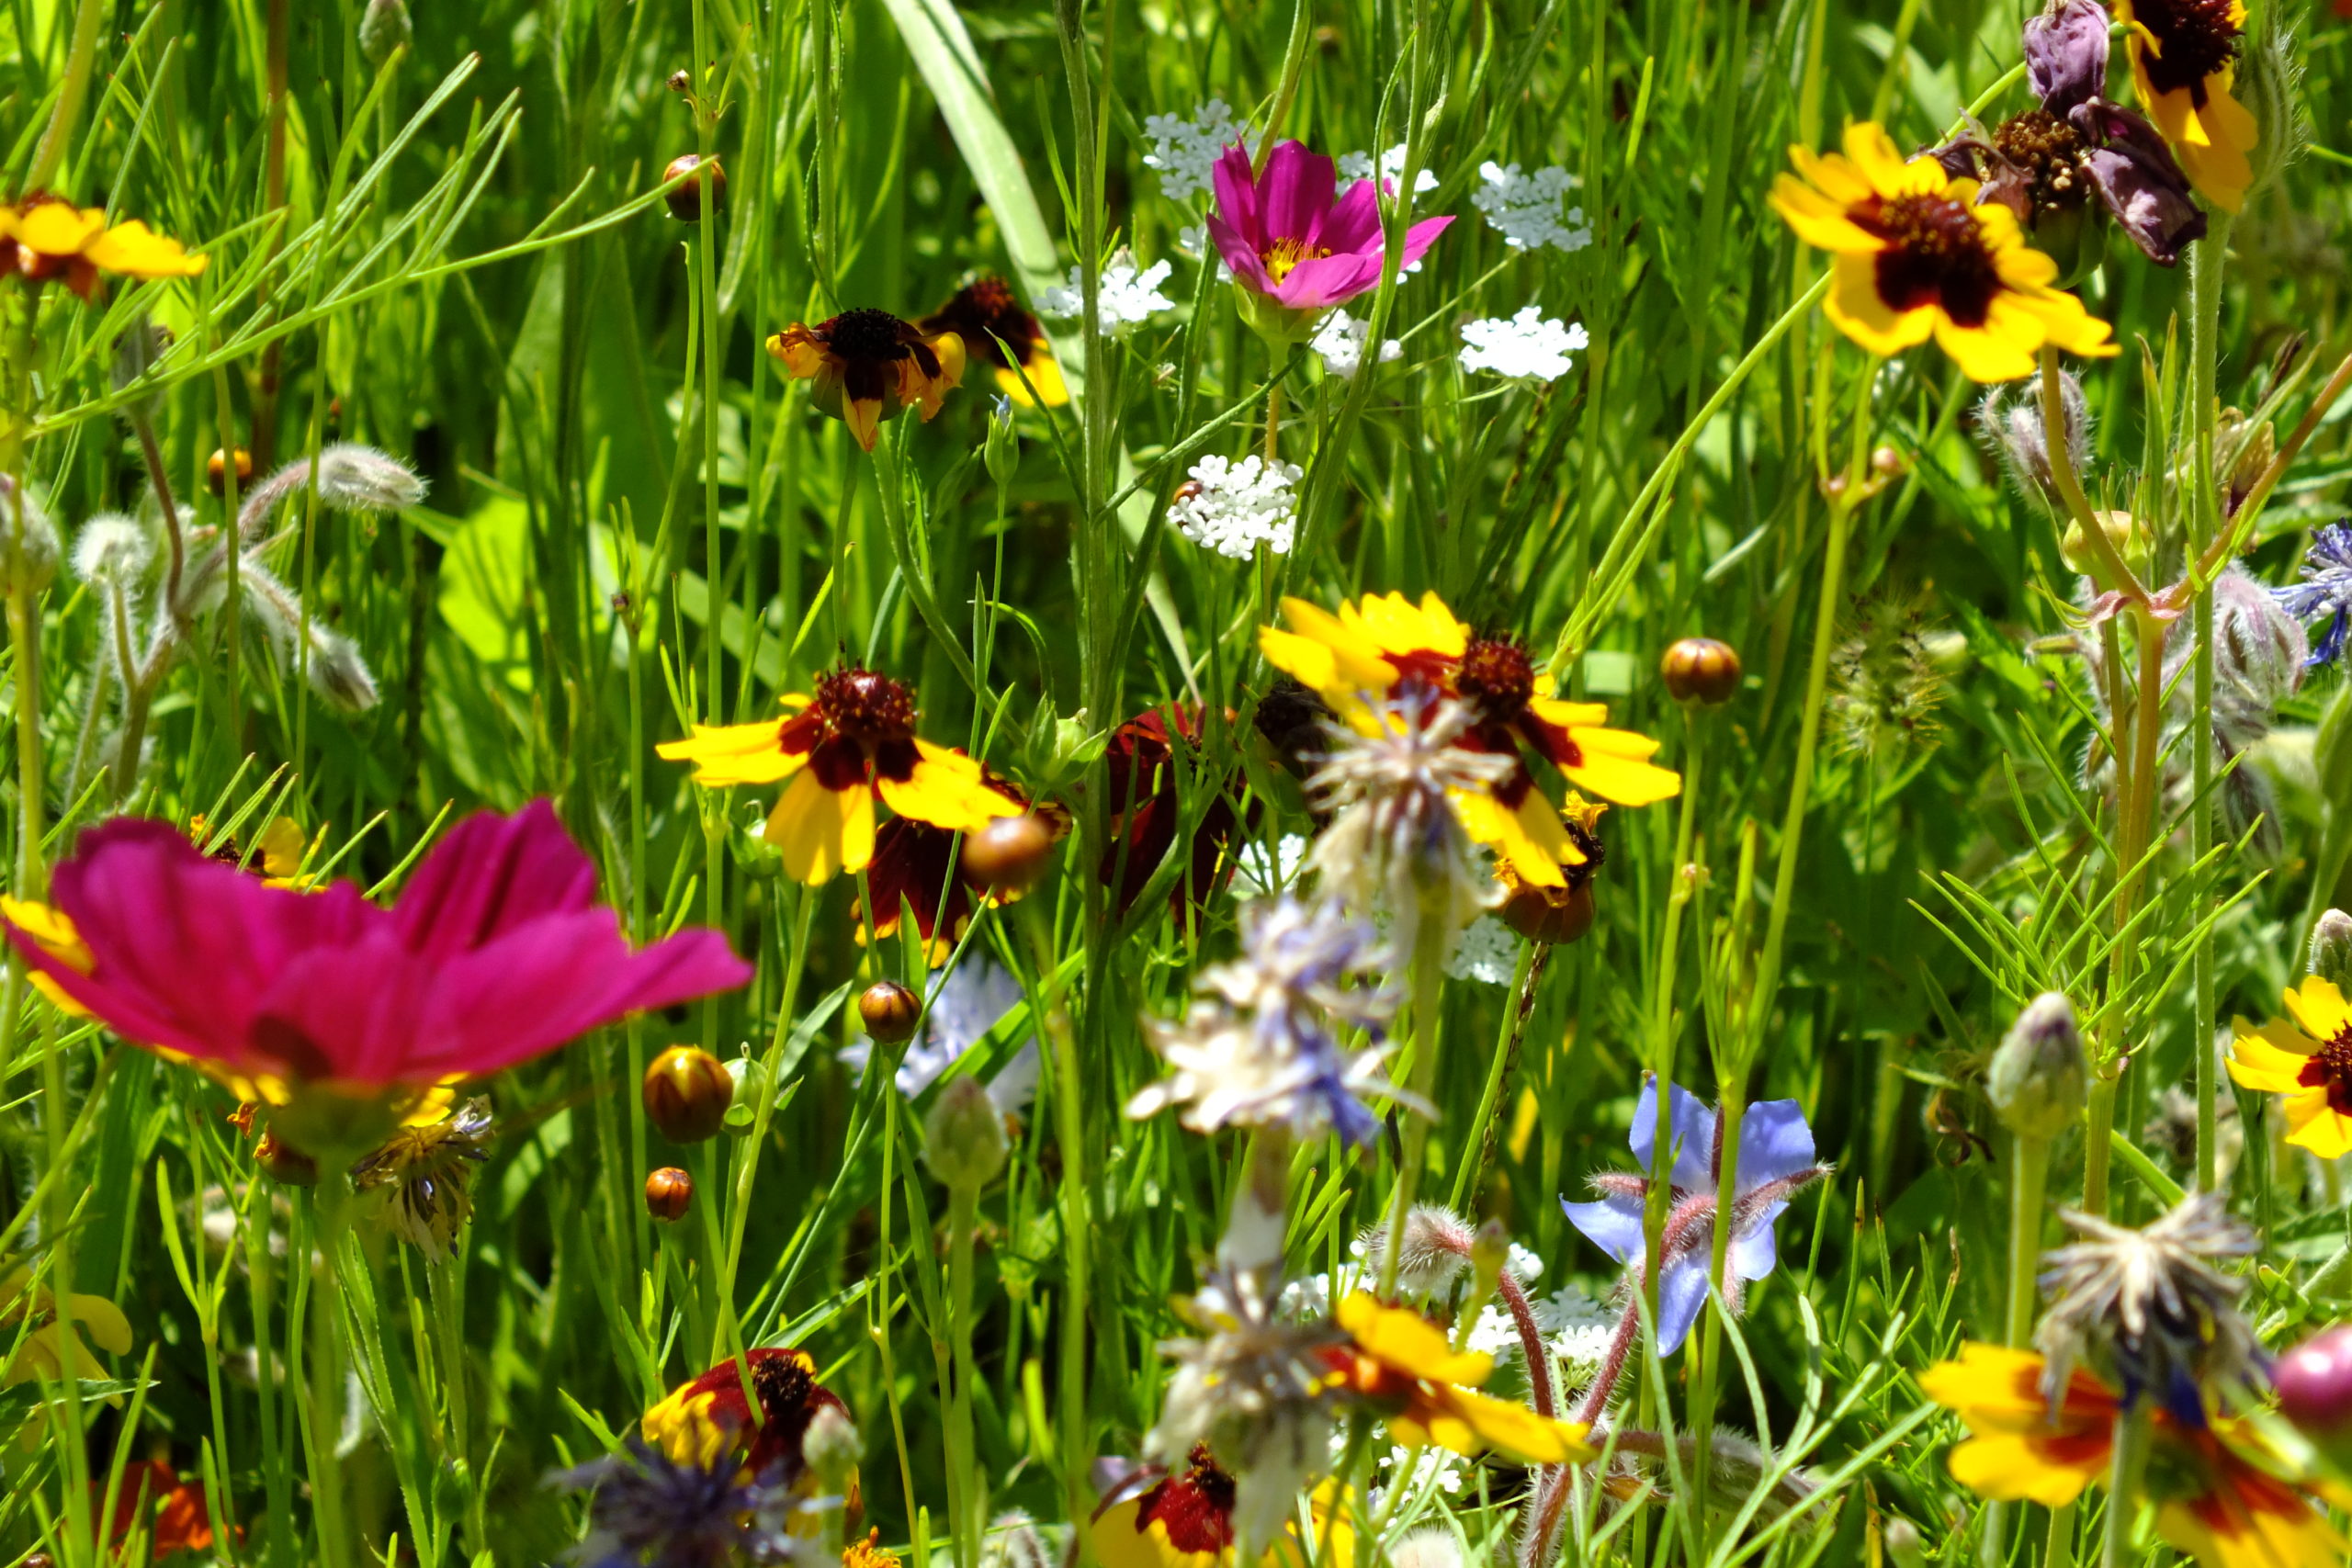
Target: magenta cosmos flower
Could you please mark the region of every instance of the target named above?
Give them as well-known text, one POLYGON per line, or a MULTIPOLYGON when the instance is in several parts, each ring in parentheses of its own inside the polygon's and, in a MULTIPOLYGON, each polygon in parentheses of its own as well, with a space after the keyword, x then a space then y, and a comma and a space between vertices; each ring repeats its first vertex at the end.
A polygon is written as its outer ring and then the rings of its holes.
MULTIPOLYGON (((1238 144, 1226 150, 1213 169, 1217 210, 1207 216, 1208 230, 1236 280, 1252 298, 1252 325, 1272 338, 1292 339, 1304 335, 1325 310, 1377 287, 1385 247, 1374 180, 1358 180, 1342 197, 1337 195, 1335 162, 1288 140, 1273 148, 1261 175, 1255 175, 1248 149, 1238 144)), ((1453 219, 1442 215, 1412 224, 1406 234, 1403 265, 1418 262, 1453 219)))
POLYGON ((632 952, 612 910, 595 903, 595 869, 541 799, 510 818, 481 812, 458 824, 421 863, 390 908, 370 903, 348 882, 311 894, 277 886, 203 853, 166 822, 125 818, 94 828, 53 875, 54 918, 34 920, 19 907, 6 932, 27 962, 79 1007, 129 1041, 190 1062, 247 1099, 273 1105, 272 1122, 291 1145, 322 1156, 367 1145, 370 1133, 442 1083, 491 1074, 543 1054, 621 1016, 741 987, 752 973, 717 931, 690 931, 632 952))

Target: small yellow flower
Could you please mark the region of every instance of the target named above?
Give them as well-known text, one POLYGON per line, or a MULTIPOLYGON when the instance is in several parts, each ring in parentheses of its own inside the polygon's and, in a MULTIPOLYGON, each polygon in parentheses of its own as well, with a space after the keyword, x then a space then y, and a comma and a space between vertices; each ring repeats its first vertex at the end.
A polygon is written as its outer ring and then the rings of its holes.
POLYGON ((2238 0, 2114 0, 2115 17, 2125 26, 2127 50, 2140 102, 2168 141, 2196 192, 2221 209, 2236 213, 2254 179, 2249 154, 2259 141, 2259 127, 2253 115, 2232 96, 2236 60, 2247 10, 2238 0))
POLYGON ((1352 1341, 1329 1352, 1350 1392, 1387 1414, 1390 1434, 1397 1443, 1413 1448, 1432 1442, 1466 1456, 1491 1447, 1529 1463, 1581 1463, 1598 1453, 1585 1442, 1589 1426, 1543 1417, 1522 1405, 1475 1392, 1493 1371, 1491 1355, 1453 1351, 1441 1328, 1409 1309, 1385 1305, 1366 1292, 1357 1291, 1341 1302, 1335 1321, 1352 1341))
MULTIPOLYGON (((56 1298, 49 1287, 29 1285, 29 1269, 22 1265, 0 1280, 0 1345, 16 1347, 0 1367, 0 1387, 42 1379, 54 1381, 64 1375, 67 1327, 57 1321, 56 1298)), ((67 1299, 74 1325, 72 1350, 76 1377, 95 1376, 101 1364, 78 1330, 85 1328, 101 1348, 119 1357, 130 1353, 133 1337, 127 1318, 112 1302, 102 1296, 71 1293, 67 1299)))
POLYGON ((1977 182, 1952 178, 1932 157, 1905 162, 1883 127, 1865 121, 1848 127, 1842 155, 1791 146, 1796 174, 1779 176, 1770 200, 1803 242, 1832 254, 1834 279, 1823 308, 1846 335, 1873 354, 1889 356, 1933 337, 1970 378, 1984 383, 2032 374, 2043 344, 2091 357, 2116 354, 2108 325, 2089 315, 2077 299, 2055 287, 2059 267, 2052 258, 2027 246, 2016 215, 2001 202, 1977 202, 1977 182))
POLYGON ((2332 1159, 2352 1151, 2352 1009, 2333 981, 2309 975, 2299 988, 2287 991, 2283 998, 2292 1021, 2274 1021, 2257 1029, 2242 1019, 2233 1021, 2234 1038, 2228 1066, 2233 1079, 2243 1088, 2282 1094, 2289 1144, 2307 1148, 2319 1157, 2332 1159))
POLYGON ((180 242, 154 233, 136 219, 109 227, 103 209, 80 209, 52 197, 0 210, 0 256, 9 256, 17 271, 36 283, 60 276, 84 300, 91 298, 101 272, 145 279, 195 276, 204 272, 209 257, 187 253, 180 242))

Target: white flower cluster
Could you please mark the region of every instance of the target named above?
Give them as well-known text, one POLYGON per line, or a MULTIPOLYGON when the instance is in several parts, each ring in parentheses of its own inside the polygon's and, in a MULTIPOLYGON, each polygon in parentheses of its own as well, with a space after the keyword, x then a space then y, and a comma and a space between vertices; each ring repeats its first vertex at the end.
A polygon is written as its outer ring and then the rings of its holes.
POLYGON ((1144 157, 1146 166, 1159 172, 1161 190, 1170 200, 1184 201, 1195 193, 1213 189, 1213 165, 1225 149, 1241 140, 1241 129, 1222 99, 1212 99, 1197 107, 1190 118, 1170 114, 1147 116, 1144 130, 1153 147, 1144 157))
MULTIPOLYGON (((1114 335, 1124 335, 1156 314, 1174 309, 1176 303, 1159 291, 1173 269, 1165 259, 1139 270, 1132 253, 1123 247, 1103 265, 1098 284, 1098 315, 1102 329, 1114 335)), ((1041 290, 1037 302, 1041 314, 1057 318, 1075 318, 1083 314, 1082 269, 1072 267, 1068 287, 1053 286, 1041 290)))
POLYGON ((1497 986, 1509 985, 1516 969, 1520 936, 1493 914, 1481 915, 1463 931, 1446 963, 1445 973, 1451 978, 1497 986))
POLYGON ((1279 556, 1291 548, 1295 529, 1293 488, 1304 475, 1299 466, 1277 460, 1270 467, 1255 455, 1232 462, 1217 455, 1204 457, 1189 471, 1193 486, 1170 507, 1169 519, 1193 544, 1235 558, 1250 558, 1261 543, 1279 556))
POLYGON ((1304 835, 1283 834, 1271 851, 1256 840, 1245 845, 1237 857, 1231 886, 1237 897, 1249 898, 1271 896, 1291 887, 1297 880, 1310 845, 1304 835))
MULTIPOLYGON (((1354 152, 1340 155, 1336 161, 1336 172, 1340 178, 1339 190, 1342 193, 1354 183, 1373 176, 1374 162, 1369 152, 1354 152)), ((1378 170, 1384 179, 1393 180, 1400 175, 1405 165, 1408 148, 1399 143, 1381 154, 1378 170)), ((1417 172, 1414 186, 1415 195, 1424 194, 1436 188, 1440 183, 1435 172, 1425 166, 1417 172)))
POLYGON ((1559 166, 1546 166, 1523 175, 1517 163, 1501 166, 1490 160, 1480 166, 1481 186, 1472 196, 1473 204, 1485 214, 1490 226, 1502 233, 1512 248, 1533 249, 1549 244, 1570 254, 1591 244, 1593 236, 1580 206, 1569 209, 1563 222, 1560 208, 1564 194, 1582 182, 1559 166))
MULTIPOLYGON (((1326 371, 1343 379, 1351 378, 1361 367, 1370 327, 1369 320, 1357 320, 1342 310, 1333 311, 1320 325, 1309 345, 1322 358, 1326 371)), ((1402 357, 1401 342, 1389 338, 1382 343, 1378 357, 1381 363, 1395 362, 1402 357)))
POLYGON ((1465 371, 1486 370, 1507 378, 1548 381, 1557 379, 1573 368, 1569 354, 1584 350, 1589 339, 1581 322, 1565 326, 1555 319, 1544 318, 1538 306, 1529 305, 1509 319, 1490 318, 1465 322, 1460 333, 1466 346, 1458 355, 1465 371))

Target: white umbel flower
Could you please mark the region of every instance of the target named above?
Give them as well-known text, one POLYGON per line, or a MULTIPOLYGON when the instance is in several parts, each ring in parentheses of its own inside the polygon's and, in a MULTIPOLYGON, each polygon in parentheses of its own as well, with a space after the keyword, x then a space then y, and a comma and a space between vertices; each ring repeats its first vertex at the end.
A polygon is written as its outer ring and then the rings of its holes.
POLYGON ((1571 354, 1585 349, 1589 338, 1581 322, 1565 325, 1555 319, 1543 318, 1540 306, 1529 305, 1509 319, 1488 318, 1466 322, 1460 331, 1466 346, 1458 355, 1464 371, 1487 371, 1507 378, 1547 381, 1557 379, 1572 368, 1571 354))
POLYGON ((1188 472, 1192 483, 1169 510, 1169 519, 1192 543, 1234 558, 1250 558, 1261 543, 1275 555, 1286 554, 1294 542, 1295 498, 1292 491, 1304 474, 1299 466, 1278 460, 1269 465, 1254 454, 1235 463, 1216 455, 1204 457, 1188 472))
MULTIPOLYGON (((1322 358, 1326 371, 1343 379, 1351 378, 1360 368, 1370 330, 1370 320, 1358 320, 1340 309, 1327 317, 1311 341, 1310 346, 1322 358)), ((1395 362, 1402 357, 1401 342, 1389 338, 1381 344, 1378 358, 1381 363, 1395 362)))
POLYGON ((1501 166, 1490 160, 1480 166, 1480 186, 1472 195, 1473 205, 1486 215, 1489 226, 1502 233, 1511 248, 1536 249, 1548 244, 1570 254, 1591 244, 1593 236, 1581 207, 1569 208, 1563 221, 1560 206, 1565 194, 1581 182, 1559 166, 1546 166, 1523 175, 1516 163, 1501 166))
POLYGON ((1182 202, 1197 193, 1213 189, 1213 166, 1224 149, 1240 141, 1243 130, 1224 100, 1214 98, 1196 107, 1190 118, 1171 114, 1152 115, 1146 118, 1144 130, 1153 145, 1143 160, 1146 166, 1159 172, 1161 192, 1170 199, 1182 202))
MULTIPOLYGON (((1373 159, 1368 152, 1353 152, 1338 156, 1335 169, 1340 180, 1338 189, 1342 195, 1352 183, 1372 177, 1374 171, 1373 159)), ((1379 173, 1384 179, 1392 181, 1401 175, 1407 158, 1407 146, 1399 143, 1382 153, 1379 162, 1379 173)), ((1425 166, 1417 172, 1414 186, 1416 196, 1436 189, 1440 182, 1435 173, 1425 166)))
POLYGON ((1492 913, 1481 916, 1464 931, 1444 967, 1448 977, 1494 986, 1509 985, 1516 969, 1520 937, 1492 913))
MULTIPOLYGON (((1131 252, 1123 247, 1103 265, 1098 285, 1098 317, 1103 332, 1121 336, 1161 312, 1175 309, 1175 302, 1159 292, 1159 286, 1170 276, 1172 265, 1164 259, 1140 270, 1131 252)), ((1068 287, 1051 286, 1041 291, 1036 301, 1041 314, 1057 318, 1075 318, 1083 315, 1082 269, 1072 267, 1068 287)))

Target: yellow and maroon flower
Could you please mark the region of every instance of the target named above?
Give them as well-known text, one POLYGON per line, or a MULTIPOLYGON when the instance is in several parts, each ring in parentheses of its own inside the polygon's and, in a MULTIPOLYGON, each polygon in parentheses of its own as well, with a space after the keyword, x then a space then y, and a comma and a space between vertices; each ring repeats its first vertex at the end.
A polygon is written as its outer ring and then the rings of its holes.
POLYGON ((82 299, 91 299, 102 272, 141 278, 192 277, 204 272, 209 257, 188 254, 178 241, 156 234, 137 220, 109 226, 104 209, 81 209, 55 197, 39 197, 14 207, 0 207, 0 266, 17 272, 36 284, 59 277, 82 299))
POLYGON ((1589 1426, 1547 1418, 1521 1404, 1476 1392, 1494 1370, 1491 1355, 1453 1351, 1442 1329, 1408 1308, 1387 1305, 1359 1290, 1341 1301, 1335 1320, 1350 1341, 1325 1353, 1347 1393, 1386 1416, 1392 1438, 1410 1448, 1434 1443, 1467 1456, 1490 1447, 1525 1462, 1544 1464, 1581 1463, 1598 1455, 1585 1441, 1589 1426))
POLYGON ((855 308, 811 327, 797 323, 768 339, 765 347, 793 378, 812 380, 811 401, 822 412, 844 421, 863 449, 872 452, 881 423, 912 406, 926 423, 938 413, 946 393, 960 382, 967 355, 964 341, 952 330, 931 333, 882 310, 855 308))
POLYGON ((2125 26, 2127 49, 2140 102, 2170 144, 2196 191, 2218 207, 2237 212, 2254 178, 2249 153, 2258 143, 2260 128, 2251 113, 2232 96, 2235 65, 2247 11, 2241 0, 2114 0, 2115 17, 2125 26))
POLYGON ((2233 1080, 2243 1088, 2280 1094, 2290 1145, 2310 1149, 2318 1158, 2334 1159, 2352 1151, 2352 1007, 2332 981, 2311 975, 2283 998, 2291 1021, 2275 1021, 2257 1029, 2242 1019, 2234 1021, 2234 1038, 2227 1066, 2233 1080))
POLYGON ((759 1348, 749 1350, 751 1388, 758 1402, 756 1419, 744 1393, 744 1379, 732 1357, 681 1385, 645 1413, 639 1425, 642 1438, 677 1464, 710 1468, 731 1445, 745 1472, 761 1476, 780 1464, 788 1477, 806 1478, 802 1444, 810 1423, 822 1409, 846 1410, 841 1400, 816 1381, 814 1359, 804 1351, 787 1348, 759 1348))
POLYGON ((1476 635, 1431 592, 1417 606, 1399 593, 1372 594, 1331 613, 1295 597, 1282 603, 1290 629, 1261 627, 1259 647, 1269 661, 1314 690, 1342 719, 1362 730, 1373 723, 1371 702, 1396 694, 1411 681, 1470 706, 1474 720, 1461 745, 1514 760, 1513 771, 1490 793, 1454 799, 1464 830, 1505 860, 1521 883, 1550 888, 1566 886, 1563 866, 1581 865, 1586 858, 1551 802, 1537 788, 1519 749, 1522 745, 1554 766, 1575 786, 1623 806, 1646 806, 1679 794, 1679 776, 1649 761, 1659 743, 1636 733, 1605 728, 1606 705, 1555 700, 1550 678, 1536 671, 1526 649, 1513 638, 1476 635))
MULTIPOLYGON (((2109 1478, 2114 1429, 2121 1402, 2087 1371, 2075 1370, 2055 1403, 2044 1393, 2045 1360, 2035 1352, 1970 1343, 1958 1359, 1930 1368, 1918 1378, 1927 1396, 1958 1414, 1972 1435, 1953 1450, 1948 1461, 1953 1478, 1987 1499, 2063 1506, 2109 1478)), ((2152 1438, 2144 1483, 2163 1539, 2211 1568, 2338 1568, 2346 1545, 2314 1505, 2311 1492, 2277 1473, 2283 1467, 2245 1422, 2219 1416, 2201 1427, 2187 1427, 2164 1408, 2151 1408, 2152 1438)))
POLYGON ((990 786, 979 763, 958 750, 937 746, 914 736, 915 705, 907 686, 874 671, 850 665, 819 678, 813 696, 795 694, 780 699, 788 716, 779 721, 718 727, 695 726, 693 737, 657 748, 664 760, 694 761, 695 781, 709 788, 791 781, 767 818, 763 837, 780 852, 786 872, 809 886, 820 885, 841 872, 863 870, 875 858, 876 800, 901 816, 952 831, 970 831, 992 818, 1021 813, 1023 803, 990 786))
MULTIPOLYGON (((1234 1560, 1236 1479, 1217 1465, 1205 1444, 1195 1444, 1181 1473, 1148 1465, 1133 1469, 1108 1488, 1090 1524, 1089 1534, 1095 1558, 1106 1568, 1231 1568, 1234 1560)), ((1328 1480, 1317 1486, 1310 1502, 1320 1562, 1341 1565, 1352 1562, 1354 1538, 1345 1507, 1336 1506, 1344 1494, 1338 1483, 1328 1480)), ((1305 1568, 1307 1560, 1295 1523, 1286 1522, 1283 1532, 1261 1558, 1259 1568, 1305 1568)))
POLYGON ((1977 203, 1978 182, 1951 176, 1932 156, 1905 162, 1883 127, 1863 121, 1847 129, 1843 154, 1789 149, 1796 174, 1780 175, 1770 199, 1802 241, 1833 254, 1833 283, 1823 308, 1846 335, 1873 354, 1891 355, 1933 337, 1968 377, 1987 383, 2030 374, 2045 344, 2085 356, 2115 355, 2108 324, 2090 316, 2078 299, 2057 288, 2057 262, 2026 245, 2017 214, 2000 202, 1977 203))
MULTIPOLYGON (((1183 826, 1185 792, 1180 781, 1180 764, 1197 768, 1203 714, 1199 704, 1171 704, 1149 710, 1117 727, 1105 750, 1106 785, 1114 831, 1099 869, 1103 884, 1114 888, 1118 910, 1124 917, 1173 847, 1183 826)), ((1251 802, 1246 825, 1235 804, 1245 781, 1238 773, 1228 775, 1198 817, 1186 845, 1184 872, 1170 893, 1170 910, 1182 922, 1230 879, 1235 863, 1231 849, 1236 837, 1257 820, 1257 805, 1251 802)), ((1210 786, 1196 772, 1193 790, 1210 786)))
POLYGON ((1037 318, 1023 308, 1003 278, 984 275, 959 289, 946 303, 918 324, 923 333, 953 333, 962 343, 967 356, 991 366, 999 390, 1021 406, 1061 407, 1069 401, 1069 392, 1037 318))

